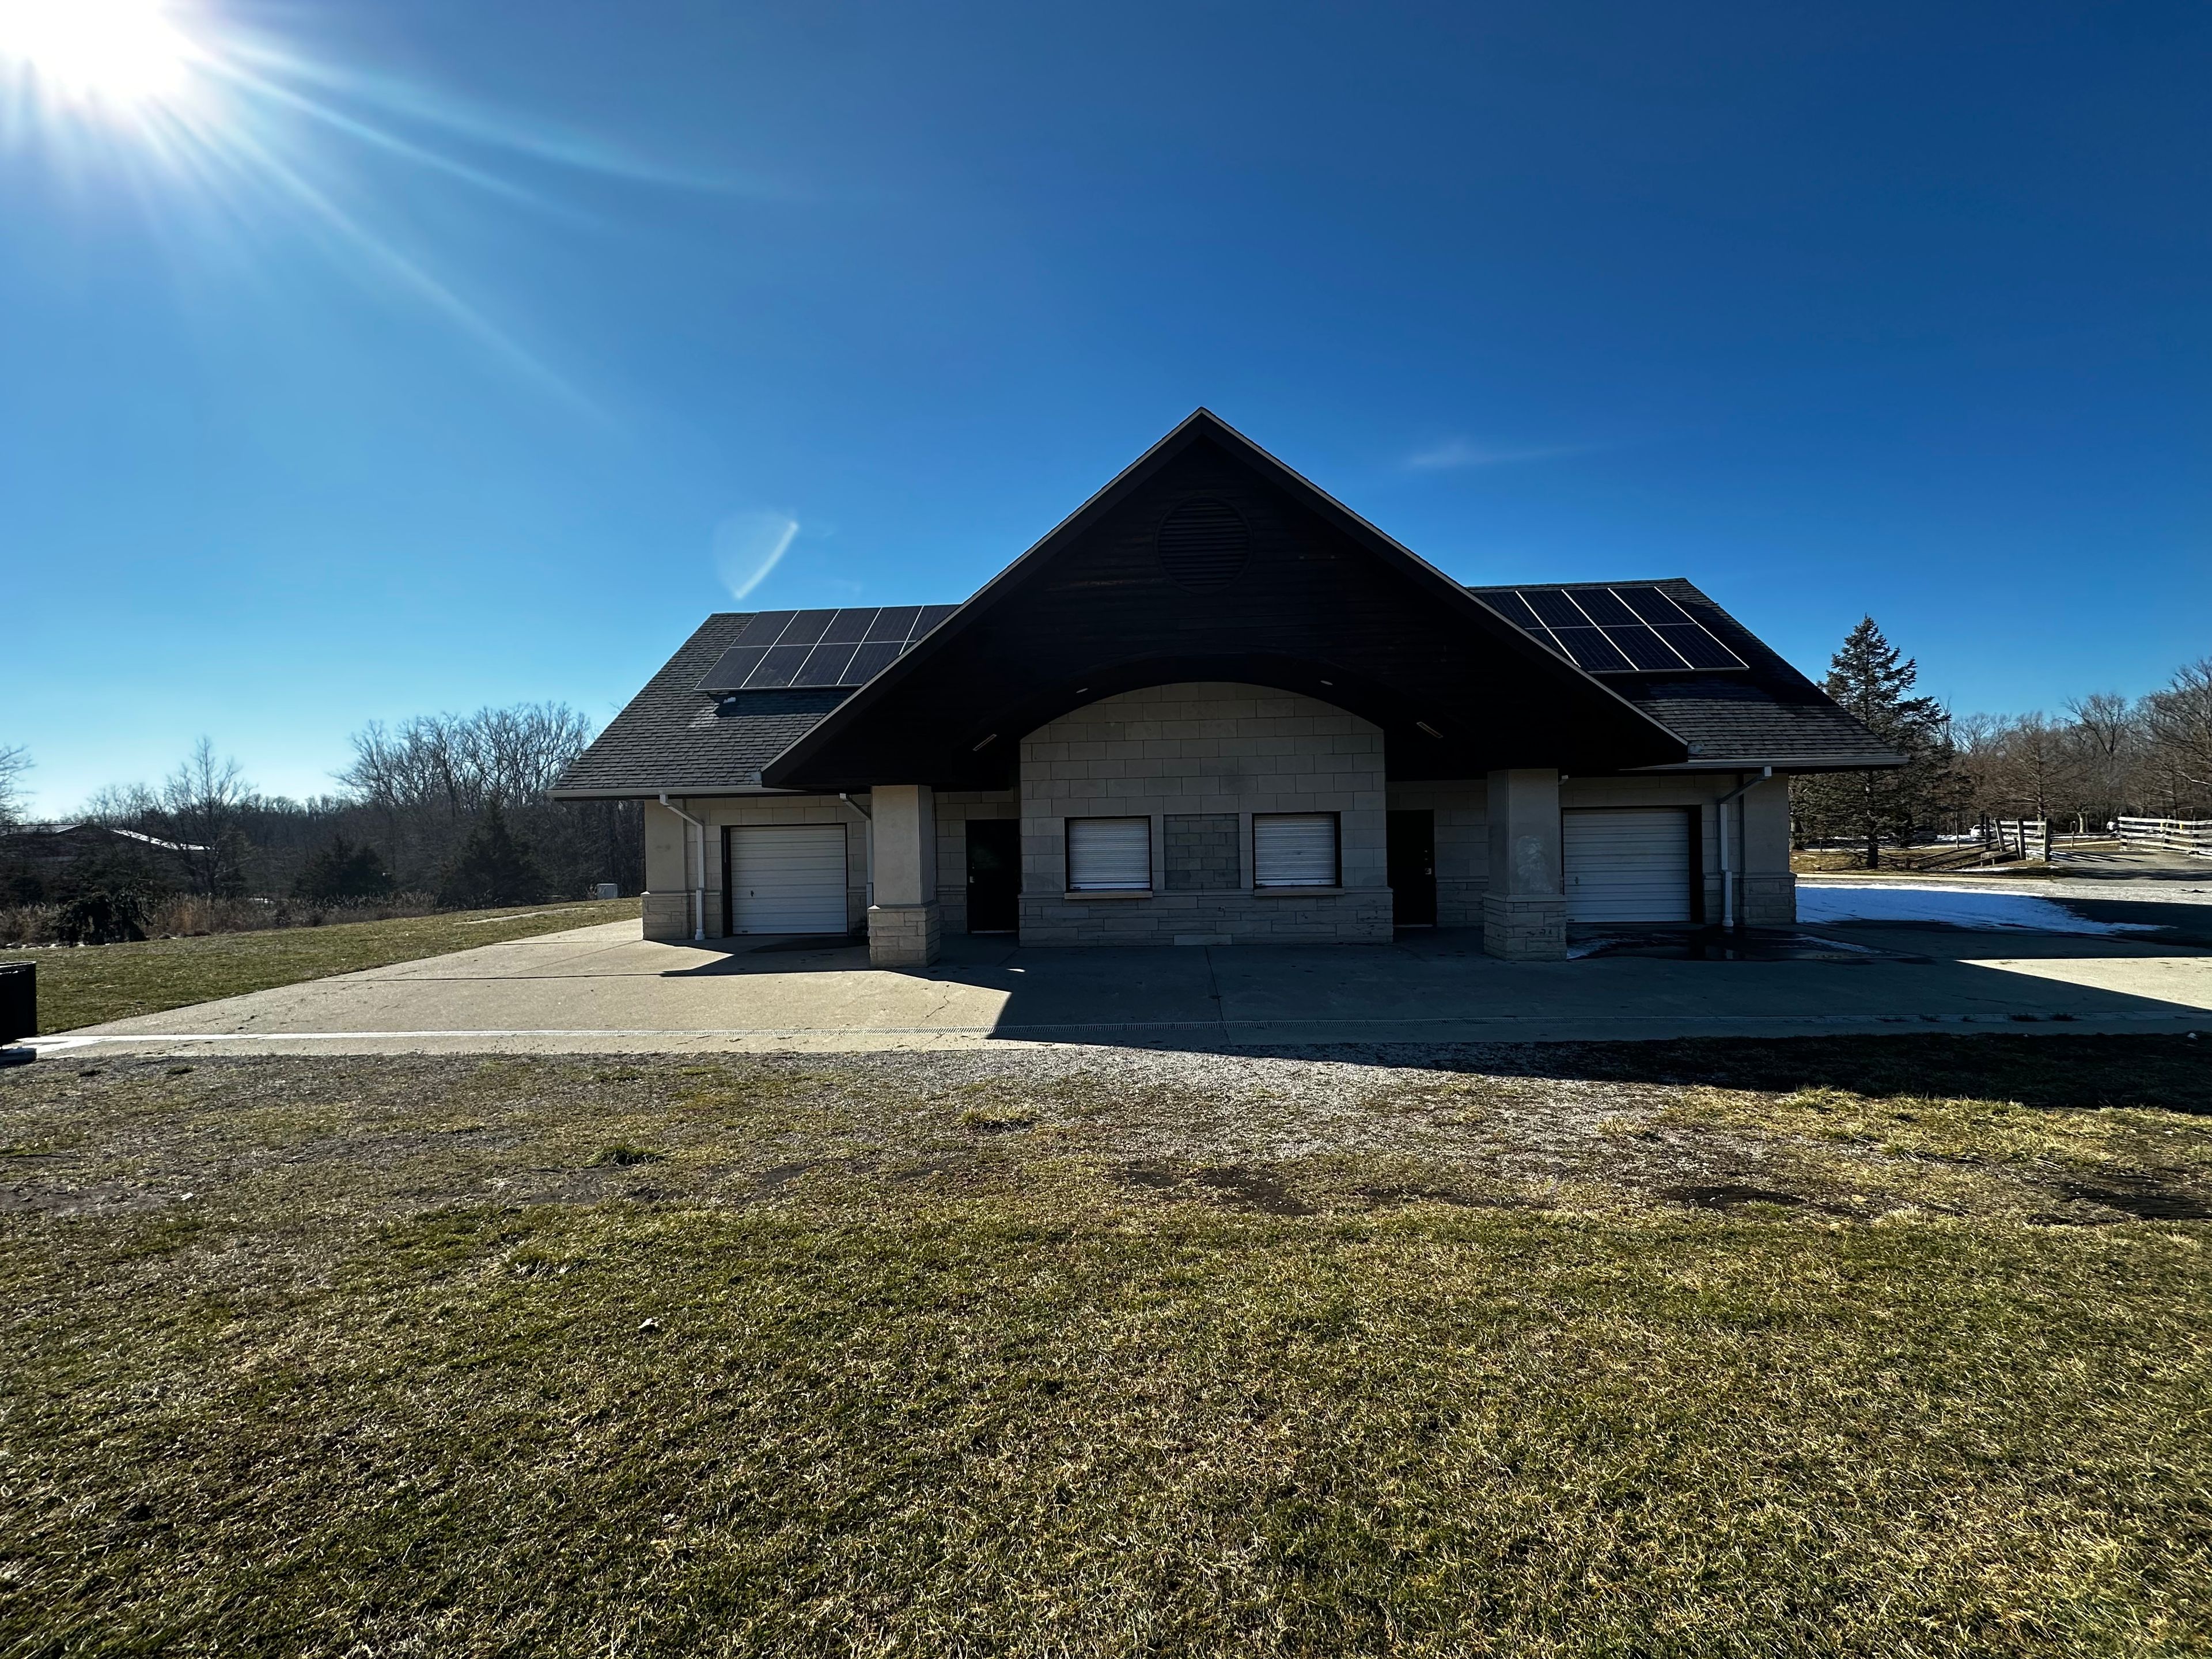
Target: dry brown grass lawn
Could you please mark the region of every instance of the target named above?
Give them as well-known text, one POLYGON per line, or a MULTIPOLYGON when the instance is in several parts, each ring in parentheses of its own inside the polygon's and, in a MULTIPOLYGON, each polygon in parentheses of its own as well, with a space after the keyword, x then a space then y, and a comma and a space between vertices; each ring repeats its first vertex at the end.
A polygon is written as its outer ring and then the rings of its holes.
POLYGON ((1989 1039, 1500 1051, 1394 1066, 1102 1051, 675 1060, 283 1059, 53 1064, 0 1073, 0 1654, 2184 1654, 2212 1651, 2212 1076, 2184 1040, 1989 1039))

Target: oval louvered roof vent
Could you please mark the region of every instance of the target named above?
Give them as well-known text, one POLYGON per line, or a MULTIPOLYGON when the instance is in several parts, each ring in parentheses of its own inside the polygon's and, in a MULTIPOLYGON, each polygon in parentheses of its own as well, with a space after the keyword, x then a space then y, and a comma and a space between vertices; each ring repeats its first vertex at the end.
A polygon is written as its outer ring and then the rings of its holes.
POLYGON ((1243 519, 1233 506, 1218 498, 1200 497, 1180 504, 1159 527, 1157 538, 1158 553, 1167 574, 1178 584, 1193 588, 1212 588, 1228 582, 1241 572, 1249 555, 1249 533, 1243 519))

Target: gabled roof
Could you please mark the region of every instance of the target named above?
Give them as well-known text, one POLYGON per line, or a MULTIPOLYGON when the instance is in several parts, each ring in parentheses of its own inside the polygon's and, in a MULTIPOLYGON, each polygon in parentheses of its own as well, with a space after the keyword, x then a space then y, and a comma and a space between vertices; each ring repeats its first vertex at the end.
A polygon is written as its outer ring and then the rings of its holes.
POLYGON ((936 629, 763 769, 768 784, 810 789, 862 788, 872 781, 934 781, 941 787, 985 787, 1006 781, 1018 737, 1073 708, 1115 690, 1176 679, 1239 679, 1322 696, 1384 727, 1396 776, 1463 775, 1497 766, 1564 764, 1588 769, 1681 762, 1687 755, 1679 738, 1595 678, 1545 649, 1458 584, 1203 409, 1194 412, 991 581, 936 629), (1194 586, 1171 576, 1155 543, 1169 516, 1195 501, 1239 516, 1249 538, 1249 572, 1237 580, 1194 586))
POLYGON ((1583 773, 1766 765, 1804 770, 1897 765, 1870 732, 1686 580, 1655 582, 1743 660, 1733 672, 1595 676, 1560 658, 1485 599, 1506 590, 1463 587, 1201 408, 863 686, 713 694, 702 682, 761 612, 711 616, 571 768, 554 793, 564 797, 851 789, 896 781, 987 788, 1011 781, 1020 737, 1078 705, 1120 690, 1175 680, 1237 679, 1307 692, 1382 726, 1394 778, 1469 776, 1502 765, 1553 766, 1583 773), (1168 579, 1157 544, 1164 515, 1192 500, 1231 501, 1248 521, 1255 568, 1249 579, 1191 592, 1168 579))

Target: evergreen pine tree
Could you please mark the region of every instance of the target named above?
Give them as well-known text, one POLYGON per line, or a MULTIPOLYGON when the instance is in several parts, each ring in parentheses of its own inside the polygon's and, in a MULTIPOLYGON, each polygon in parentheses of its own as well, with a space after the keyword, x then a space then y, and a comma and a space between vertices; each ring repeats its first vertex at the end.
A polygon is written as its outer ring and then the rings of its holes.
POLYGON ((547 883, 530 850, 511 835, 499 803, 494 798, 444 876, 439 896, 440 903, 449 908, 480 908, 537 902, 546 896, 547 883))
POLYGON ((1900 769, 1829 775, 1798 780, 1800 814, 1844 828, 1864 846, 1866 868, 1879 868, 1881 842, 1905 843, 1921 823, 1931 820, 1949 777, 1952 756, 1944 713, 1936 698, 1914 696, 1917 664, 1892 646, 1869 615, 1856 624, 1833 658, 1824 685, 1828 694, 1907 763, 1900 769))
POLYGON ((394 879, 374 848, 366 843, 354 848, 342 834, 335 834, 329 843, 310 857, 295 883, 295 896, 310 900, 349 902, 385 897, 393 890, 394 879))

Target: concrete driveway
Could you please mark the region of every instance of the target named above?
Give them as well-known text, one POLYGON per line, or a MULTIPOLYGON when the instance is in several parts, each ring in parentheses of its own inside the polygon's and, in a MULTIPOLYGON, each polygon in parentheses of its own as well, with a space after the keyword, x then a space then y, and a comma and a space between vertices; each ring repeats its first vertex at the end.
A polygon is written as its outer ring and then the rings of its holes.
POLYGON ((1245 947, 1127 950, 1020 949, 1009 940, 959 937, 928 971, 877 971, 859 946, 759 939, 702 946, 642 942, 627 922, 594 927, 226 1000, 40 1040, 46 1053, 92 1047, 237 1052, 546 1052, 789 1051, 963 1047, 1012 1042, 1107 1043, 1200 1048, 1369 1043, 1571 1041, 1968 1030, 2067 1034, 2212 1030, 2212 933, 2154 923, 2154 933, 2078 937, 1881 924, 1812 930, 1757 960, 1694 960, 1630 938, 1619 953, 1558 963, 1506 963, 1482 955, 1477 933, 1410 933, 1391 947, 1245 947))

